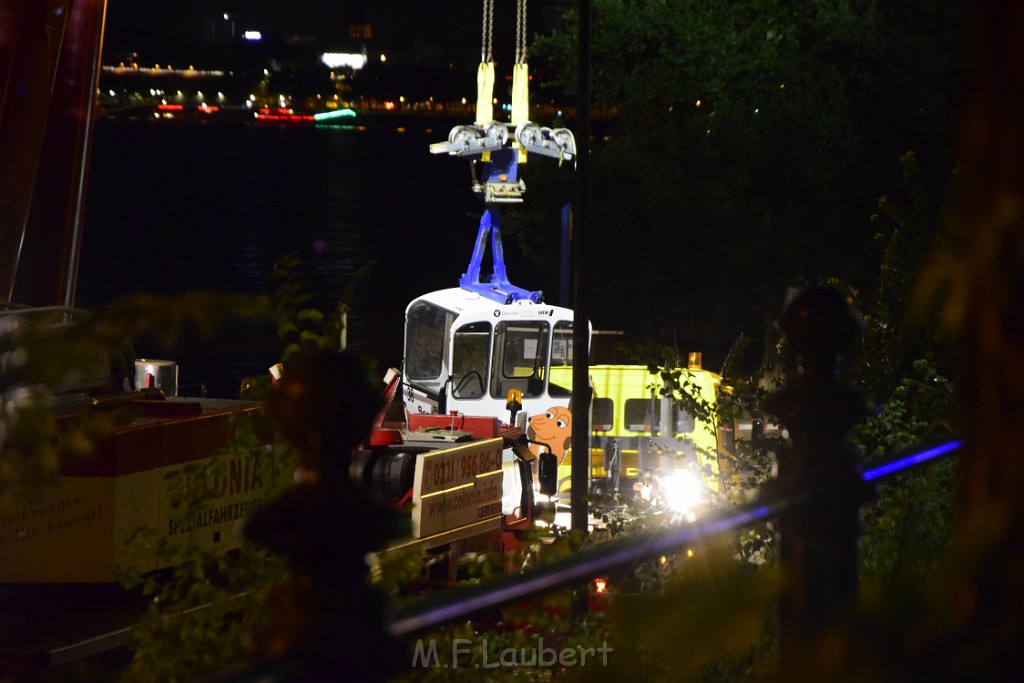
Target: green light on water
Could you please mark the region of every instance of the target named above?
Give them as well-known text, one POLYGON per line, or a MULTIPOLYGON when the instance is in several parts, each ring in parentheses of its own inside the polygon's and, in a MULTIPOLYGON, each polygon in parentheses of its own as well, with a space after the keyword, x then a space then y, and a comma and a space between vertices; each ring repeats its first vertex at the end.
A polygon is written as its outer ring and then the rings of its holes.
POLYGON ((317 113, 313 116, 315 121, 326 121, 341 118, 356 117, 356 112, 348 107, 343 109, 317 113))

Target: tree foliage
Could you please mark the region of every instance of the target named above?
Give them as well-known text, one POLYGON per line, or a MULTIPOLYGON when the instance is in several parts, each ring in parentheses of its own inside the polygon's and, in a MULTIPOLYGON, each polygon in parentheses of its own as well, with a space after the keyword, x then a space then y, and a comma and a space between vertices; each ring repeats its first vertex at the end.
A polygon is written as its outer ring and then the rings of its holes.
MULTIPOLYGON (((156 572, 121 571, 120 582, 126 589, 138 591, 147 598, 147 608, 132 631, 132 660, 121 676, 121 681, 188 680, 200 675, 212 675, 244 665, 253 634, 266 623, 272 591, 287 581, 288 575, 282 560, 247 542, 232 550, 198 543, 195 534, 188 534, 184 543, 164 538, 150 525, 134 529, 125 542, 131 547, 153 554, 166 569, 156 572)), ((178 511, 189 519, 222 506, 222 492, 210 482, 225 481, 233 459, 262 458, 268 491, 276 495, 291 478, 295 458, 284 443, 263 449, 255 433, 266 430, 259 416, 244 416, 236 422, 237 437, 210 460, 191 463, 163 475, 169 497, 179 502, 178 511)))
POLYGON ((174 297, 162 297, 146 294, 132 295, 95 312, 28 309, 7 311, 0 319, 0 514, 34 499, 57 481, 61 464, 93 456, 96 443, 111 433, 119 416, 109 409, 97 408, 92 400, 125 390, 121 384, 134 375, 132 339, 144 333, 153 334, 164 347, 171 348, 185 327, 192 326, 207 337, 226 319, 233 316, 259 316, 269 312, 267 299, 194 292, 174 297))
MULTIPOLYGON (((874 279, 882 254, 867 216, 872 198, 893 193, 901 182, 894 161, 911 148, 917 152, 926 188, 944 183, 951 166, 951 143, 968 3, 883 2, 879 1, 789 3, 780 0, 729 2, 595 0, 593 4, 592 101, 596 113, 613 112, 609 121, 594 126, 588 268, 595 327, 631 330, 653 339, 704 349, 706 357, 721 359, 740 331, 760 340, 766 326, 765 311, 777 311, 785 288, 837 277, 859 286, 874 279)), ((539 55, 550 82, 569 92, 576 92, 575 3, 568 3, 563 28, 534 42, 532 54, 539 55)), ((551 170, 533 163, 525 169, 531 189, 545 182, 551 170)), ((558 272, 550 259, 543 270, 558 272)))

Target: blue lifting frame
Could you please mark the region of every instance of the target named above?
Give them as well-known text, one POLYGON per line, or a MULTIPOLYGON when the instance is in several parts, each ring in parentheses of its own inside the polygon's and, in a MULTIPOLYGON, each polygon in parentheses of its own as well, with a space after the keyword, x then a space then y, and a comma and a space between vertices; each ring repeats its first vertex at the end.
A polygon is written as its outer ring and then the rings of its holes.
POLYGON ((494 301, 507 304, 519 300, 527 299, 536 303, 542 303, 543 295, 541 291, 530 291, 512 284, 508 279, 505 267, 500 228, 501 214, 497 206, 492 206, 484 211, 480 223, 475 247, 467 272, 460 277, 459 284, 462 289, 474 292, 494 301), (493 273, 481 281, 481 267, 487 244, 488 235, 490 235, 492 253, 493 273))
MULTIPOLYGON (((507 304, 520 300, 528 300, 538 303, 543 303, 543 292, 532 291, 513 285, 507 277, 501 238, 501 211, 497 202, 488 202, 481 218, 475 246, 467 272, 460 277, 459 284, 462 289, 474 292, 496 302, 507 304), (490 276, 481 276, 481 269, 489 235, 491 244, 493 271, 490 276)), ((486 174, 484 188, 498 186, 502 187, 518 185, 518 150, 506 149, 491 153, 489 161, 485 163, 486 174)))

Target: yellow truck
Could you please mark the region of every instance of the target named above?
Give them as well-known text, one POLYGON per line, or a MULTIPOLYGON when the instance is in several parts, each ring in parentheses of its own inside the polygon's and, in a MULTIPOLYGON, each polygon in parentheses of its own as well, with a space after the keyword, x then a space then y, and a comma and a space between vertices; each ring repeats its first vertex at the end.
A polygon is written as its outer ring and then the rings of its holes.
MULTIPOLYGON (((589 368, 589 379, 592 389, 590 475, 592 492, 652 496, 678 512, 692 514, 719 490, 718 445, 717 430, 712 418, 700 419, 689 413, 670 396, 663 396, 663 379, 643 365, 594 365, 589 368)), ((683 379, 704 404, 713 411, 721 378, 691 361, 690 368, 682 369, 683 379)), ((561 458, 558 470, 559 492, 569 489, 572 455, 571 450, 561 458)), ((551 382, 564 386, 570 386, 572 367, 552 367, 551 382)))

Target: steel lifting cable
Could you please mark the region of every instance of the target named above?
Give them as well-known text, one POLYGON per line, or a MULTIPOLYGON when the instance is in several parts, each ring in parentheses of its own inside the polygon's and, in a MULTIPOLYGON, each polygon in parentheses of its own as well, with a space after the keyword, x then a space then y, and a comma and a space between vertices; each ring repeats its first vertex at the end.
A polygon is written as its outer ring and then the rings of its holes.
POLYGON ((483 0, 483 10, 481 48, 481 63, 488 63, 493 61, 493 6, 494 0, 483 0))
POLYGON ((493 19, 494 11, 493 6, 494 0, 483 0, 483 16, 481 54, 481 62, 478 68, 477 83, 476 124, 485 125, 493 120, 493 111, 492 106, 494 81, 493 44, 493 19))
MULTIPOLYGON (((493 40, 494 0, 482 0, 481 63, 478 70, 477 85, 476 124, 485 125, 494 119, 492 106, 494 81, 493 40)), ((527 56, 527 0, 517 0, 515 61, 513 68, 513 79, 511 117, 513 126, 527 121, 529 117, 528 73, 527 56)), ((521 161, 526 161, 523 153, 521 161)))
POLYGON ((516 36, 516 43, 515 64, 523 64, 527 62, 527 0, 517 0, 517 7, 516 36))
MULTIPOLYGON (((513 66, 513 79, 511 117, 512 124, 516 126, 527 122, 529 118, 529 107, 527 51, 526 47, 527 39, 527 0, 517 0, 515 64, 513 66)), ((521 149, 520 162, 526 162, 525 153, 521 149)))

